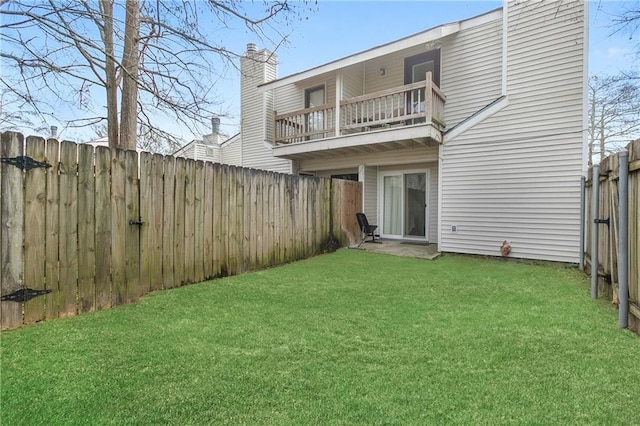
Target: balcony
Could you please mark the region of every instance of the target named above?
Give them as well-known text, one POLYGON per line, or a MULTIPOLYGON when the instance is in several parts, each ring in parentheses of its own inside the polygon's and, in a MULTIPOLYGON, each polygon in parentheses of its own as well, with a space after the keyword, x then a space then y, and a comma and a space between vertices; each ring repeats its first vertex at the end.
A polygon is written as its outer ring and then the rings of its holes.
POLYGON ((442 139, 442 132, 445 128, 444 109, 446 97, 432 81, 430 72, 426 80, 356 97, 340 100, 339 106, 327 104, 275 116, 274 155, 286 158, 295 158, 312 155, 319 151, 335 150, 334 154, 341 155, 360 147, 367 146, 373 150, 393 149, 404 142, 429 144, 433 142, 440 143, 442 139))

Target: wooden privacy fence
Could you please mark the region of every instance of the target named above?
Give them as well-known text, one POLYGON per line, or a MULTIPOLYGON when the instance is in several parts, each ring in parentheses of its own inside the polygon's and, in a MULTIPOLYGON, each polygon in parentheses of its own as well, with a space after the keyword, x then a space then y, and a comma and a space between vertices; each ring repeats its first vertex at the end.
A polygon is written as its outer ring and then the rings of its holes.
MULTIPOLYGON (((591 206, 593 194, 592 187, 592 169, 589 170, 586 183, 585 234, 586 263, 591 265, 592 260, 592 233, 591 226, 594 219, 609 219, 609 224, 602 223, 598 225, 598 264, 599 286, 605 290, 616 303, 618 299, 618 280, 619 202, 618 198, 619 176, 619 155, 615 154, 604 159, 600 164, 599 194, 598 217, 592 217, 591 206)), ((629 328, 640 332, 640 234, 640 139, 628 145, 626 149, 629 153, 628 202, 628 272, 629 298, 629 328)))
POLYGON ((0 318, 3 329, 53 318, 69 316, 131 302, 149 292, 267 267, 308 257, 334 247, 354 243, 360 234, 354 213, 361 210, 361 185, 357 182, 288 175, 159 155, 114 149, 32 137, 23 138, 20 133, 4 132, 0 146, 1 226, 0 318))

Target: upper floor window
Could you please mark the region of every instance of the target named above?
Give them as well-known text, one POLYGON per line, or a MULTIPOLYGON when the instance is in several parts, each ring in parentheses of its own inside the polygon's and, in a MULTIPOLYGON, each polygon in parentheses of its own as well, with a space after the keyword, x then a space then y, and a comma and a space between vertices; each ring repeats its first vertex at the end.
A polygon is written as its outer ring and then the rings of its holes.
POLYGON ((440 86, 440 49, 436 49, 406 58, 404 59, 404 84, 408 84, 425 80, 427 71, 432 71, 432 81, 438 86, 440 86))

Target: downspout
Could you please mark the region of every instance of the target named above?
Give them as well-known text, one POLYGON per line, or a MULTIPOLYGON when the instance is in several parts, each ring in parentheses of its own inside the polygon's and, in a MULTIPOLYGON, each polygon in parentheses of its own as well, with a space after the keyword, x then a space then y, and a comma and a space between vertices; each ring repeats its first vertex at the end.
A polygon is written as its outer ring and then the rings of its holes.
POLYGON ((585 209, 586 211, 585 200, 586 180, 585 176, 581 176, 580 208, 580 239, 579 237, 580 244, 579 267, 580 271, 584 271, 585 267, 585 209))
POLYGON ((619 199, 619 236, 618 259, 619 302, 619 328, 628 328, 628 311, 629 307, 628 296, 628 170, 628 151, 624 150, 619 153, 619 181, 618 185, 619 199))
MULTIPOLYGON (((587 223, 585 223, 586 217, 586 180, 588 169, 591 164, 590 144, 587 132, 583 132, 582 137, 582 165, 581 188, 581 204, 580 241, 580 270, 585 271, 585 264, 586 240, 585 236, 587 223)), ((588 2, 584 2, 584 11, 583 50, 583 94, 583 105, 588 105, 589 100, 588 55, 589 39, 588 35, 589 31, 589 7, 588 2)), ((583 129, 587 128, 589 120, 586 106, 583 110, 583 129)))
POLYGON ((598 246, 599 242, 598 233, 598 225, 597 220, 598 216, 599 194, 599 175, 600 165, 594 165, 592 169, 592 194, 591 217, 592 221, 591 226, 591 298, 596 299, 598 295, 598 254, 598 246))

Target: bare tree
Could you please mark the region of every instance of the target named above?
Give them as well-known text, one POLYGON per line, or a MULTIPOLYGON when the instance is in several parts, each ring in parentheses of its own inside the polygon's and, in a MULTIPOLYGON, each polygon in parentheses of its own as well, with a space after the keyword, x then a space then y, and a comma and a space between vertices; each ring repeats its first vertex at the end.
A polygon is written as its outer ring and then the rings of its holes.
POLYGON ((626 145, 630 140, 640 137, 640 87, 637 74, 631 72, 629 76, 624 74, 613 77, 591 77, 589 83, 589 166, 591 166, 596 155, 601 159, 610 153, 616 152, 626 145))
MULTIPOLYGON (((636 35, 639 30, 640 32, 640 1, 636 0, 626 2, 621 12, 612 18, 612 22, 615 32, 626 32, 632 40, 636 35)), ((640 51, 636 52, 640 54, 640 51)))
POLYGON ((78 0, 0 0, 0 59, 3 70, 0 80, 0 89, 7 93, 6 101, 45 119, 61 107, 84 111, 85 118, 69 120, 69 126, 84 126, 107 121, 110 146, 133 149, 138 128, 144 127, 144 134, 158 132, 158 137, 165 138, 169 133, 157 121, 170 121, 193 130, 209 119, 216 106, 215 85, 227 70, 237 67, 235 59, 244 53, 225 46, 224 35, 243 29, 274 51, 285 42, 293 21, 311 9, 307 2, 266 1, 260 4, 235 1, 193 0, 101 0, 96 1, 78 0))

